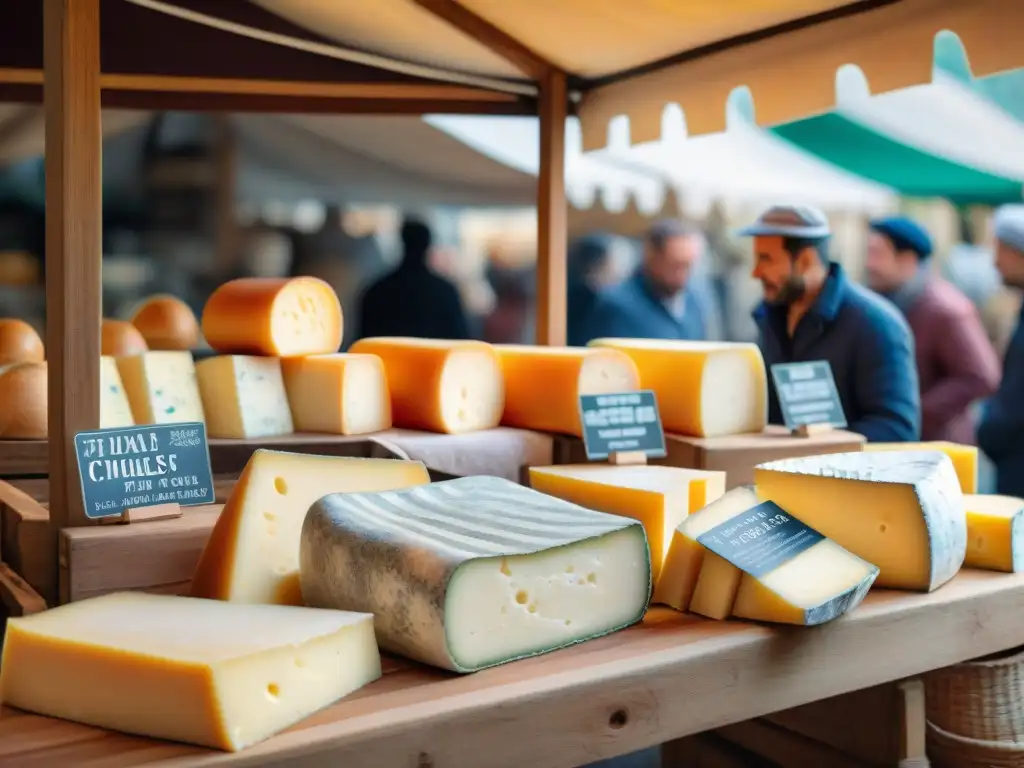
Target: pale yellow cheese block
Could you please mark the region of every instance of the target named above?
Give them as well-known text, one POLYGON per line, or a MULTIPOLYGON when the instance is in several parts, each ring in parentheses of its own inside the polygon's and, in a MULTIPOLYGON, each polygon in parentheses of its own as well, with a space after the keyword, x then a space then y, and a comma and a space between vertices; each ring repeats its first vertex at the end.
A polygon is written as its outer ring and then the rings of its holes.
POLYGON ((392 426, 391 409, 388 384, 382 361, 378 356, 366 354, 332 354, 281 359, 281 367, 294 425, 296 431, 352 435, 366 434, 386 430, 392 426))
POLYGON ((100 375, 100 428, 114 428, 131 426, 135 424, 130 405, 117 365, 115 358, 108 356, 101 356, 100 375))
POLYGON ((975 568, 1014 573, 1024 570, 1024 499, 999 495, 965 495, 964 501, 967 518, 968 539, 965 566, 975 568))
POLYGON ((249 439, 290 434, 294 431, 290 409, 283 381, 279 358, 235 355, 226 355, 203 359, 195 367, 206 420, 208 436, 216 438, 249 439))
POLYGON ((863 451, 927 451, 932 450, 941 452, 948 456, 952 462, 964 494, 977 494, 978 472, 978 447, 969 445, 964 445, 946 441, 932 441, 913 443, 868 443, 863 446, 863 451))
POLYGON ((157 351, 116 358, 118 368, 131 408, 135 422, 139 425, 205 421, 203 407, 198 386, 195 367, 191 353, 187 351, 157 351))

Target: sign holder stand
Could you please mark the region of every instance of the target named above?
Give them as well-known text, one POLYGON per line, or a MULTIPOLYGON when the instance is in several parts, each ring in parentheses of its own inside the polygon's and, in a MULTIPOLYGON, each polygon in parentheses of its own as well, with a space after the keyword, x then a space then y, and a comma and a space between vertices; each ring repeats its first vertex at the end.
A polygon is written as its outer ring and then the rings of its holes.
POLYGON ((792 436, 806 438, 828 433, 835 429, 830 423, 813 423, 811 424, 804 424, 794 428, 791 432, 792 436))
POLYGON ((647 456, 645 452, 641 451, 626 451, 624 452, 613 452, 609 454, 607 459, 609 463, 616 466, 645 465, 647 462, 647 456))
POLYGON ((122 524, 137 523, 177 518, 183 514, 180 504, 172 502, 152 506, 127 509, 119 515, 107 516, 99 519, 101 524, 122 524))

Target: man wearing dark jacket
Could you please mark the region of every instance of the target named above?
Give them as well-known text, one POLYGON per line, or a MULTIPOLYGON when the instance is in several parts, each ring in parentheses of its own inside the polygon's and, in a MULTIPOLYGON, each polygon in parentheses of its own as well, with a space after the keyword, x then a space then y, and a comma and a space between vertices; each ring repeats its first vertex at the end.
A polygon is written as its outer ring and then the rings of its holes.
MULTIPOLYGON (((831 232, 826 216, 813 207, 775 206, 740 233, 754 238, 754 277, 762 283, 765 301, 753 312, 759 329, 759 342, 766 365, 823 360, 829 361, 849 428, 875 442, 917 441, 920 431, 920 406, 913 340, 907 324, 891 304, 848 279, 839 264, 830 263, 826 248, 831 232)), ((769 422, 776 424, 784 423, 774 385, 769 374, 769 422)))

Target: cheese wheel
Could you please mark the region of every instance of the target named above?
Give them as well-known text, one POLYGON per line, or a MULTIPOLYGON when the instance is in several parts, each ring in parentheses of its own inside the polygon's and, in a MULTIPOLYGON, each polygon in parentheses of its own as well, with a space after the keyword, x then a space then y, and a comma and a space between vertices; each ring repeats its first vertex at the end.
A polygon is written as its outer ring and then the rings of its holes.
POLYGON ((39 335, 33 327, 20 319, 10 318, 1 318, 0 323, 0 366, 26 362, 41 362, 45 359, 43 343, 39 335))
POLYGON ((493 347, 483 342, 423 339, 403 337, 363 338, 351 346, 350 353, 377 355, 382 360, 387 376, 391 399, 393 426, 452 434, 463 433, 496 427, 500 422, 504 406, 504 385, 499 358, 493 347))
POLYGON ((582 348, 515 345, 497 345, 496 349, 501 360, 505 390, 505 407, 501 424, 513 427, 582 436, 579 406, 579 395, 607 394, 634 391, 639 388, 640 378, 636 365, 625 353, 609 348, 582 348))
POLYGON ((145 353, 148 349, 147 342, 137 328, 130 322, 112 319, 104 319, 101 328, 101 354, 116 357, 130 356, 145 353))
POLYGON ((342 342, 343 324, 341 304, 334 290, 328 283, 313 277, 290 278, 241 278, 223 284, 211 296, 203 309, 202 330, 207 342, 215 351, 226 354, 242 354, 286 357, 337 352, 342 342))
POLYGON ((198 322, 190 307, 178 298, 168 295, 157 295, 148 298, 138 307, 132 317, 131 322, 140 332, 151 350, 190 350, 198 344, 200 332, 198 322))
POLYGON ((47 364, 43 362, 19 363, 5 369, 0 375, 0 438, 43 439, 47 438, 48 389, 47 364))

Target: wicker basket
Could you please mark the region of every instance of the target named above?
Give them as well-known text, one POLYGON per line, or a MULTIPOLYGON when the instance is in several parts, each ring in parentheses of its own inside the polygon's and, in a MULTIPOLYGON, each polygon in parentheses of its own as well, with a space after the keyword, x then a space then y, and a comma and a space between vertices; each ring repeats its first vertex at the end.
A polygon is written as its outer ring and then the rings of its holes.
POLYGON ((984 742, 1024 742, 1024 649, 1016 649, 1010 653, 976 660, 933 671, 925 675, 927 717, 930 722, 946 733, 984 742))
POLYGON ((927 749, 929 758, 934 768, 1024 768, 1024 743, 1003 741, 995 742, 968 738, 948 733, 929 721, 927 737, 927 749))

